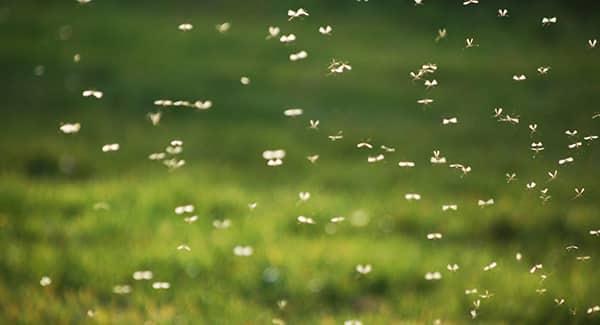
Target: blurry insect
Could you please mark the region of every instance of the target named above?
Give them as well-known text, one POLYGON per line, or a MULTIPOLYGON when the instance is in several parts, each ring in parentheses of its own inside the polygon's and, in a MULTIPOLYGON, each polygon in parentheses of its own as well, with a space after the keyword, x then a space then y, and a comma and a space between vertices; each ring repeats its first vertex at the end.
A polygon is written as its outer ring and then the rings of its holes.
POLYGON ((121 295, 127 294, 131 293, 131 287, 128 285, 115 285, 113 288, 113 293, 121 295))
POLYGON ((421 5, 425 4, 422 2, 425 0, 414 0, 415 5, 421 5))
POLYGON ((195 208, 193 205, 189 204, 188 205, 178 206, 174 209, 174 212, 178 215, 180 215, 186 213, 190 213, 194 212, 195 208))
POLYGON ((73 57, 73 62, 78 63, 81 61, 81 55, 78 53, 76 53, 73 57))
POLYGON ((533 135, 537 130, 538 125, 536 124, 529 124, 529 126, 528 126, 530 130, 530 137, 533 136, 533 135))
POLYGON ((296 61, 301 60, 307 58, 308 55, 306 51, 303 50, 296 53, 291 53, 289 57, 290 61, 296 61))
POLYGON ((499 121, 504 122, 506 122, 510 124, 517 124, 521 121, 520 120, 518 116, 511 116, 508 114, 506 114, 505 117, 503 117, 499 118, 499 121))
POLYGON ((287 14, 289 18, 288 21, 290 21, 296 18, 299 18, 309 16, 309 14, 305 9, 301 8, 300 8, 296 10, 288 10, 288 12, 287 14))
POLYGON ((310 162, 314 164, 319 159, 319 155, 309 155, 311 156, 307 156, 307 158, 310 162))
MULTIPOLYGON (((544 150, 544 147, 542 142, 532 142, 530 146, 530 149, 536 154, 544 150)), ((535 155, 534 156, 535 158, 535 155)))
POLYGON ((587 309, 587 314, 591 314, 596 312, 600 312, 600 306, 598 305, 594 305, 596 306, 593 306, 587 309))
POLYGON ((429 81, 431 80, 425 80, 424 84, 426 87, 426 89, 430 89, 437 86, 438 84, 437 80, 433 79, 433 80, 429 81))
POLYGON ((440 233, 431 233, 426 235, 427 239, 432 240, 437 240, 442 239, 443 235, 440 233))
POLYGON ((299 192, 299 196, 298 194, 300 200, 305 202, 306 201, 310 199, 311 195, 309 192, 299 192))
POLYGON ((493 262, 487 265, 482 269, 485 271, 489 271, 497 267, 497 263, 495 262, 493 262))
POLYGON ((158 125, 161 119, 162 115, 162 113, 160 112, 156 112, 154 113, 148 113, 147 116, 151 122, 153 126, 154 126, 158 125))
POLYGON ((339 223, 344 221, 346 219, 342 216, 337 216, 332 218, 331 217, 330 222, 335 223, 339 223))
POLYGON ((194 216, 189 216, 184 218, 184 222, 185 222, 189 224, 196 222, 198 220, 198 216, 196 215, 192 215, 194 216))
POLYGON ((61 131, 66 134, 72 134, 77 133, 79 132, 81 128, 81 124, 79 123, 67 123, 63 124, 59 127, 60 131, 61 131))
POLYGON ((589 40, 588 41, 588 46, 591 48, 595 48, 597 46, 598 42, 598 40, 596 39, 591 39, 589 40))
POLYGON ((285 156, 285 151, 281 149, 276 149, 278 150, 268 150, 264 151, 262 155, 265 160, 267 160, 267 166, 279 166, 283 164, 283 159, 285 156))
POLYGON ((366 142, 361 142, 356 145, 357 148, 363 148, 372 149, 373 147, 370 143, 366 142))
POLYGON ((325 26, 323 26, 319 27, 319 32, 323 35, 331 35, 332 30, 333 30, 331 26, 329 25, 325 26))
POLYGON ((148 270, 144 270, 142 271, 138 271, 134 272, 132 276, 134 280, 149 280, 153 278, 153 272, 148 270))
POLYGON ((468 166, 460 164, 450 164, 449 167, 461 170, 463 174, 462 173, 461 177, 467 175, 470 171, 471 173, 471 166, 468 166))
POLYGON ((239 256, 246 257, 253 255, 253 248, 250 246, 243 246, 239 245, 234 247, 233 252, 235 256, 239 256))
POLYGON ((283 43, 290 43, 296 40, 296 38, 295 34, 289 34, 287 35, 282 35, 280 38, 280 42, 283 43))
POLYGON ((156 282, 152 283, 152 288, 156 290, 165 290, 170 288, 170 283, 168 282, 156 282))
POLYGON ((567 136, 572 137, 578 134, 578 130, 566 130, 565 133, 567 136))
POLYGON ((523 74, 519 74, 521 75, 513 75, 512 79, 516 81, 523 81, 527 79, 527 77, 523 74))
POLYGON ((446 162, 446 158, 441 156, 441 154, 439 150, 435 150, 433 151, 433 155, 430 159, 430 162, 433 164, 445 164, 446 162))
POLYGON ((568 158, 560 159, 558 162, 559 165, 563 165, 565 164, 574 162, 574 158, 570 157, 566 157, 568 158))
POLYGON ((318 120, 312 120, 312 118, 309 122, 309 128, 314 129, 318 129, 318 127, 320 123, 320 121, 318 120))
POLYGON ((398 163, 399 168, 400 167, 407 168, 411 168, 415 166, 415 163, 410 161, 402 161, 398 163))
POLYGON ((515 259, 518 261, 521 261, 522 257, 522 254, 519 252, 518 251, 515 255, 515 259))
POLYGON ((200 110, 204 110, 209 109, 211 108, 213 104, 211 100, 201 101, 199 100, 194 103, 194 107, 200 110))
POLYGON ((117 143, 113 143, 115 144, 106 144, 102 146, 102 152, 111 152, 118 151, 120 147, 121 146, 117 143))
POLYGON ((391 147, 388 147, 384 145, 381 145, 380 148, 385 151, 388 152, 395 152, 396 149, 391 147))
POLYGON ((284 115, 290 117, 295 117, 299 116, 303 114, 303 109, 297 108, 292 108, 284 110, 284 115))
POLYGON ((240 79, 240 83, 243 85, 249 85, 251 81, 249 77, 245 76, 242 76, 240 79))
POLYGON ((484 299, 488 299, 494 296, 494 294, 489 292, 490 291, 486 290, 485 291, 484 293, 479 295, 480 298, 484 299))
POLYGON ((248 208, 251 210, 254 210, 258 205, 258 203, 256 202, 252 202, 248 204, 248 208))
POLYGON ((467 48, 478 47, 479 45, 474 42, 474 38, 466 38, 465 41, 466 45, 465 48, 467 48))
POLYGON ((184 244, 181 244, 177 246, 177 250, 180 250, 191 251, 191 249, 188 245, 184 244))
POLYGON ((591 256, 578 256, 577 258, 576 256, 576 260, 581 261, 586 261, 591 259, 591 256))
POLYGON ((442 278, 442 274, 441 273, 436 271, 437 272, 427 272, 425 275, 425 280, 431 281, 432 280, 439 280, 442 278))
POLYGON ((424 106, 426 106, 434 102, 434 100, 432 99, 427 98, 423 99, 417 100, 417 103, 422 104, 424 106))
POLYGON ((477 316, 477 311, 476 309, 472 309, 471 311, 470 309, 470 315, 472 319, 475 319, 477 316))
POLYGON ((416 193, 408 193, 406 194, 405 195, 405 199, 409 201, 415 200, 419 200, 421 199, 421 195, 416 193))
POLYGON ((470 295, 477 294, 478 290, 475 288, 471 289, 466 289, 465 291, 465 295, 470 295))
POLYGON ((548 179, 548 183, 549 182, 553 180, 556 179, 557 175, 558 175, 558 171, 556 170, 555 170, 551 172, 546 173, 549 175, 550 179, 548 179))
MULTIPOLYGON (((363 325, 363 323, 359 320, 353 319, 349 319, 351 320, 345 320, 343 325, 363 325)), ((368 2, 368 0, 364 0, 362 1, 368 2)))
POLYGON ((327 69, 329 70, 329 74, 339 74, 345 72, 343 71, 348 71, 352 70, 352 68, 349 64, 348 62, 337 61, 333 58, 332 61, 329 65, 327 69))
POLYGON ((302 224, 315 224, 315 222, 312 218, 303 216, 298 216, 297 219, 298 222, 302 224))
POLYGON ((580 248, 576 245, 569 245, 564 248, 568 251, 576 250, 580 248))
POLYGON ((100 99, 103 97, 103 93, 102 91, 92 90, 85 90, 83 91, 82 92, 82 96, 85 97, 95 97, 96 99, 100 99))
POLYGON ((544 75, 548 73, 551 68, 550 66, 541 66, 537 68, 537 70, 540 75, 544 75))
POLYGON ((578 142, 580 141, 573 143, 568 145, 568 148, 571 149, 577 149, 582 146, 582 142, 578 142))
POLYGON ((538 270, 542 269, 543 267, 543 265, 541 264, 537 264, 535 265, 530 269, 529 273, 533 274, 534 273, 538 270))
POLYGON ((555 24, 557 21, 557 17, 543 17, 541 21, 542 21, 542 24, 545 28, 545 26, 549 26, 551 24, 555 24))
POLYGON ((565 300, 564 298, 555 298, 554 301, 557 305, 558 306, 560 306, 564 304, 565 300))
POLYGON ((357 272, 364 275, 370 273, 372 270, 372 266, 369 264, 361 265, 363 264, 358 264, 355 268, 357 272))
POLYGON ((533 182, 531 182, 527 184, 526 185, 527 189, 532 189, 536 187, 536 183, 532 181, 533 182))
POLYGON ((447 32, 446 28, 440 28, 442 29, 438 29, 436 39, 435 37, 435 42, 439 42, 441 40, 446 38, 447 36, 447 32))
POLYGON ((572 199, 576 199, 582 197, 585 191, 585 188, 581 187, 583 188, 574 188, 574 190, 576 194, 574 198, 572 199))
POLYGON ((343 131, 338 131, 338 133, 337 134, 328 136, 328 138, 332 141, 336 141, 342 139, 343 139, 343 131))
POLYGON ((590 142, 594 140, 597 140, 599 137, 595 135, 589 135, 591 136, 586 136, 585 135, 584 140, 590 142))
POLYGON ((51 278, 47 276, 43 276, 40 280, 40 282, 39 282, 42 287, 49 286, 52 282, 51 278))
POLYGON ((447 268, 450 272, 455 272, 459 269, 459 265, 457 264, 449 264, 448 263, 447 268))
POLYGON ((178 26, 178 29, 181 31, 185 31, 183 32, 189 31, 193 29, 193 25, 189 23, 183 23, 178 26))
POLYGON ((455 124, 459 123, 458 122, 458 119, 455 117, 451 117, 453 118, 443 118, 442 121, 442 125, 455 124))
POLYGON ((380 154, 376 156, 370 156, 367 158, 367 162, 369 163, 373 163, 383 161, 385 157, 383 154, 380 154))
POLYGON ((516 180, 516 175, 517 177, 516 173, 506 173, 507 183, 509 183, 515 180, 516 180))
POLYGON ((287 306, 287 300, 283 299, 279 300, 278 299, 277 304, 278 308, 282 310, 287 306))
POLYGON ((442 205, 442 211, 446 211, 451 210, 456 211, 458 210, 458 206, 455 204, 449 204, 447 205, 442 205))
POLYGON ((477 204, 479 205, 477 206, 484 207, 489 205, 493 205, 495 202, 493 198, 491 198, 487 200, 478 200, 477 204))
POLYGON ((93 0, 77 0, 78 3, 82 4, 86 4, 91 2, 93 0))
POLYGON ((166 154, 164 153, 151 153, 148 158, 151 160, 163 160, 166 156, 166 154))
POLYGON ((600 113, 594 113, 594 115, 592 115, 592 119, 600 118, 600 113))
POLYGON ((227 219, 222 219, 224 220, 214 220, 212 224, 214 228, 219 229, 226 229, 230 227, 231 225, 231 220, 227 219))
POLYGON ((479 4, 479 0, 467 0, 463 2, 463 4, 464 6, 474 4, 479 4))
POLYGON ((536 289, 536 292, 541 295, 545 293, 547 290, 546 288, 539 288, 541 289, 536 289))
POLYGON ((231 27, 231 23, 227 22, 225 22, 221 24, 218 24, 215 26, 217 31, 222 34, 228 32, 231 27))
POLYGON ((508 13, 508 9, 498 9, 498 17, 509 17, 508 13))
POLYGON ((267 40, 278 36, 280 32, 280 28, 276 26, 269 26, 268 29, 268 34, 266 37, 267 40))
POLYGON ((493 117, 496 118, 500 118, 502 114, 503 110, 503 108, 494 108, 494 113, 493 117))

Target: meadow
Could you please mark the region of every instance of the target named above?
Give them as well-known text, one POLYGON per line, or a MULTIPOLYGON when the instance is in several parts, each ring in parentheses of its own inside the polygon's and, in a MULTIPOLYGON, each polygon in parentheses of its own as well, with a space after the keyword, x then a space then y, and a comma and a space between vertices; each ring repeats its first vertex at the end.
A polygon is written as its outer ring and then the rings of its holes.
POLYGON ((600 6, 592 1, 487 1, 463 7, 462 1, 345 1, 92 1, 88 3, 25 0, 0 4, 0 56, 3 122, 0 143, 0 324, 339 324, 355 319, 365 324, 588 324, 600 322, 600 293, 600 237, 589 232, 599 230, 600 140, 584 140, 585 136, 600 135, 600 45, 592 48, 587 41, 600 37, 600 6), (182 140, 185 165, 172 171, 148 156, 165 150, 172 140, 182 140), (156 100, 211 100, 214 106, 207 110, 153 105, 156 100), (262 153, 275 148, 287 151, 282 166, 268 167, 262 153), (298 40, 286 45, 276 37, 267 40, 269 26, 280 26, 282 34, 294 33, 298 40), (415 81, 410 74, 430 62, 437 66, 436 73, 415 81), (327 69, 333 59, 350 63, 352 70, 332 75, 327 69), (304 7, 311 16, 288 21, 287 10, 304 7), (65 135, 58 127, 80 122, 80 132, 65 135), (134 280, 133 272, 152 270, 152 280, 134 280), (289 54, 306 49, 308 58, 291 63, 289 54), (234 255, 235 246, 251 246, 252 256, 234 255), (449 160, 447 164, 431 164, 434 149, 449 160), (102 99, 81 96, 86 89, 102 90, 102 99), (283 115, 288 108, 302 108, 303 114, 292 118, 283 115), (146 114, 161 111, 161 122, 154 126, 146 114), (542 27, 541 18, 556 15, 558 23, 542 27), (103 144, 120 143, 117 152, 102 152, 103 144), (176 214, 176 207, 194 205, 194 213, 176 214), (220 34, 214 26, 230 21, 232 28, 220 34), (530 143, 542 141, 544 150, 534 155, 530 143), (451 163, 469 165, 469 173, 447 166, 451 163), (332 35, 319 34, 319 26, 332 25, 332 35), (518 124, 500 121, 507 114, 520 118, 518 124), (433 78, 440 84, 427 90, 422 83, 433 78), (152 288, 157 281, 170 284, 166 291, 152 288), (478 46, 465 49, 465 39, 473 37, 478 46), (129 286, 130 293, 117 294, 114 286, 129 286), (415 162, 415 168, 399 168, 399 161, 415 162), (508 17, 498 17, 497 8, 509 8, 508 17), (177 30, 181 23, 193 23, 191 31, 177 30), (422 97, 436 100, 428 106, 416 103, 422 97), (426 274, 439 272, 441 280, 426 280, 426 274), (406 193, 419 193, 420 200, 406 200, 406 193), (311 217, 315 224, 298 222, 298 216, 311 217), (443 125, 442 120, 453 116, 459 123, 443 125), (367 159, 381 154, 386 158, 370 164, 367 159), (369 264, 373 270, 361 273, 356 267, 369 264), (445 38, 435 41, 441 28, 448 30, 445 38), (199 217, 193 224, 183 220, 193 214, 199 217), (493 199, 494 205, 480 206, 479 201, 493 199), (320 120, 317 129, 309 127, 309 120, 320 120), (310 199, 299 199, 299 192, 310 192, 310 199), (512 80, 517 74, 526 74, 526 81, 512 80), (442 239, 430 240, 428 234, 443 234, 442 239), (559 175, 551 181, 548 173, 556 169, 559 175), (357 143, 369 143, 373 148, 357 148, 357 143), (244 75, 251 80, 247 86, 239 82, 244 75), (568 156, 573 163, 557 164, 568 156), (313 164, 306 157, 320 155, 313 164), (504 108, 499 119, 494 108, 504 108), (547 74, 536 70, 549 65, 547 74), (506 174, 517 174, 509 183, 506 174), (443 205, 457 205, 443 212, 443 205), (52 283, 39 284, 47 276, 52 283))

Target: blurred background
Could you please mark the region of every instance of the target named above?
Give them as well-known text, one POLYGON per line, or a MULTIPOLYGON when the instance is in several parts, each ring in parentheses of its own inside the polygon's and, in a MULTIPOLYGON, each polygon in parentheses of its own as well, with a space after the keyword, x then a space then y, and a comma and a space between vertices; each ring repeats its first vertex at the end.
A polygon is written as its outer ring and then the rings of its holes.
POLYGON ((464 7, 461 1, 352 1, 130 1, 96 0, 90 1, 1 1, 0 6, 0 60, 3 126, 0 135, 0 323, 267 324, 274 320, 294 324, 339 324, 357 318, 365 324, 466 323, 474 309, 483 323, 597 323, 599 314, 586 312, 599 301, 599 239, 588 232, 599 228, 599 142, 582 139, 599 133, 600 48, 590 48, 588 40, 600 38, 600 3, 596 1, 486 1, 464 7), (182 140, 185 166, 172 171, 147 156, 164 150, 173 139, 182 140), (213 101, 209 110, 153 105, 157 99, 213 101), (440 150, 449 162, 472 166, 470 174, 429 163, 433 150, 440 150), (286 149, 283 166, 267 167, 261 153, 268 149, 286 149), (279 26, 282 34, 294 33, 298 39, 289 45, 267 38, 269 26, 279 26), (174 208, 192 203, 199 220, 188 225, 174 208), (415 82, 409 75, 428 63, 438 64, 437 72, 415 82), (327 72, 332 59, 348 62, 353 69, 334 76, 327 72), (492 116, 498 107, 521 121, 514 125, 500 122, 492 116), (305 8, 311 16, 288 21, 287 10, 305 8), (58 129, 63 123, 81 123, 78 134, 64 134, 58 129), (254 254, 245 258, 233 254, 235 245, 252 246, 254 254), (153 280, 134 281, 133 272, 151 269, 153 280), (302 108, 305 114, 291 119, 282 114, 287 108, 302 108), (542 140, 545 150, 534 157, 529 144, 542 140), (88 88, 104 92, 101 99, 81 96, 88 88), (305 49, 307 59, 291 62, 288 55, 305 49), (146 114, 162 112, 160 123, 154 127, 146 114), (120 143, 120 151, 104 153, 103 144, 120 143), (441 281, 426 281, 426 272, 441 272, 441 281), (371 273, 358 274, 357 264, 372 264, 371 273), (436 79, 440 85, 426 91, 423 79, 436 79), (300 214, 315 219, 315 225, 297 223, 300 214), (382 153, 386 159, 370 165, 366 158, 382 153), (170 283, 168 291, 151 288, 156 281, 170 283), (415 161, 416 168, 398 168, 398 161, 415 161), (477 207, 477 200, 495 199, 494 206, 477 207), (555 17, 558 23, 542 27, 542 17, 555 17), (318 33, 319 26, 332 25, 331 36, 318 33), (406 201, 405 193, 420 193, 420 201, 406 201), (458 117, 458 124, 442 125, 442 118, 458 117), (465 39, 472 37, 479 46, 465 49, 465 39), (357 142, 371 142, 373 149, 356 149, 357 142), (458 211, 441 211, 444 204, 458 204, 458 211), (115 286, 129 286, 130 294, 115 293, 115 286), (298 192, 311 192, 310 200, 301 203, 298 192), (443 233, 442 240, 427 240, 428 233, 443 233), (222 34, 215 25, 227 22, 232 26, 222 34), (571 156, 575 163, 558 166, 558 160, 571 156), (215 227, 214 220, 231 222, 230 228, 215 227), (183 22, 194 25, 187 33, 177 29, 183 22), (416 102, 424 97, 436 100, 425 107, 416 102), (321 121, 318 130, 308 128, 310 119, 321 121), (547 173, 556 169, 559 177, 549 183, 547 173), (339 225, 328 221, 336 215, 346 217, 339 225), (546 187, 551 198, 543 202, 540 191, 546 187), (508 17, 498 17, 498 8, 508 8, 508 17), (438 30, 446 28, 447 36, 437 42, 438 30), (517 173, 516 180, 507 184, 506 173, 517 173), (515 74, 526 74, 527 81, 513 81, 515 74), (456 273, 446 270, 454 262, 461 267, 456 273), (545 75, 535 71, 542 66, 552 67, 545 75), (495 270, 482 271, 491 262, 498 262, 495 270), (565 130, 577 129, 576 137, 565 136, 565 130), (575 150, 567 146, 580 140, 583 145, 575 150), (306 160, 309 155, 320 155, 314 164, 306 160), (379 146, 395 147, 395 152, 385 152, 379 146), (534 181, 538 186, 528 191, 526 184, 534 181), (575 200, 575 188, 586 190, 575 200), (344 139, 328 139, 341 131, 344 139), (530 274, 536 263, 544 268, 530 274), (539 125, 533 135, 528 124, 539 125), (46 275, 52 283, 39 284, 46 275), (464 294, 475 287, 479 294, 464 294), (190 251, 176 249, 186 244, 190 251))

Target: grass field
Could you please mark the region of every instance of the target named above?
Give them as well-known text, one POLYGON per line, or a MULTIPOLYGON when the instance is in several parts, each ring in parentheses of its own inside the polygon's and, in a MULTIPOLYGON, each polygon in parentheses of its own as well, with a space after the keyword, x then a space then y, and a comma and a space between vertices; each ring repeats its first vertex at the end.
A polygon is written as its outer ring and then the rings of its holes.
POLYGON ((591 49, 587 40, 600 37, 600 7, 594 2, 481 1, 480 5, 462 6, 461 1, 427 1, 420 7, 409 1, 109 1, 9 1, 0 5, 0 56, 3 124, 0 143, 0 324, 269 324, 279 320, 289 324, 341 324, 354 318, 365 324, 497 323, 567 324, 600 322, 600 313, 586 311, 600 302, 600 238, 589 233, 600 228, 599 140, 587 141, 582 137, 600 134, 600 80, 600 45, 591 49), (183 140, 185 166, 172 171, 147 156, 163 150, 173 139, 183 140), (408 75, 427 63, 436 63, 438 87, 428 90, 408 75), (210 110, 156 107, 154 100, 213 100, 210 110), (440 150, 449 162, 472 166, 469 174, 430 162, 433 150, 440 150), (268 26, 280 26, 283 34, 295 33, 298 39, 290 45, 266 39, 268 26), (267 167, 261 153, 268 149, 286 149, 283 166, 267 167), (353 70, 330 76, 326 69, 332 58, 349 62, 353 70), (174 208, 192 203, 199 220, 188 225, 174 208), (493 117, 495 107, 520 118, 519 124, 504 123, 493 117), (287 21, 286 10, 305 7, 311 16, 287 21), (369 164, 366 158, 381 153, 380 145, 396 148, 381 161, 369 164), (82 123, 78 134, 61 134, 60 123, 82 123), (253 256, 234 256, 236 245, 252 246, 253 256), (133 272, 151 269, 154 279, 135 281, 133 272), (104 91, 101 100, 80 95, 85 88, 104 91), (301 107, 305 114, 294 118, 284 117, 284 109, 301 107), (306 49, 309 58, 291 63, 287 56, 306 49), (160 125, 153 126, 145 115, 162 110, 160 125), (542 140, 545 150, 534 157, 529 144, 542 140), (107 143, 120 143, 120 151, 105 153, 100 149, 107 143), (558 16, 558 23, 542 28, 541 17, 558 16), (231 21, 231 29, 221 35, 214 25, 231 21), (426 281, 425 273, 438 271, 443 277, 438 281, 426 281), (214 220, 231 220, 229 229, 216 229, 214 220), (372 264, 371 273, 358 274, 357 264, 372 264), (169 290, 153 290, 152 282, 169 282, 169 290), (129 294, 114 294, 114 286, 130 285, 129 294), (319 35, 318 27, 331 24, 332 36, 319 35), (189 33, 176 30, 185 21, 195 25, 189 33), (421 201, 406 201, 405 193, 420 193, 421 201), (440 27, 448 30, 447 38, 434 42, 440 27), (299 224, 299 215, 313 217, 315 224, 299 224), (415 168, 399 168, 398 161, 415 161, 415 168), (458 124, 442 125, 442 118, 458 117, 458 124), (479 47, 464 48, 467 37, 473 37, 479 47), (491 198, 496 204, 480 208, 476 202, 491 198), (509 17, 498 18, 496 10, 509 7, 509 17), (432 97, 436 102, 424 107, 416 101, 432 97), (372 150, 356 148, 363 140, 374 145, 372 150), (539 197, 544 187, 551 197, 545 204, 539 197), (318 130, 308 128, 310 119, 321 121, 318 130), (300 201, 298 192, 311 192, 310 200, 300 201), (575 162, 561 165, 556 162, 571 155, 575 162), (441 240, 427 240, 430 233, 443 233, 441 240), (552 67, 544 76, 535 71, 540 66, 552 67), (334 215, 346 217, 340 224, 329 222, 334 215), (457 211, 441 211, 447 204, 457 204, 457 211), (517 180, 507 183, 505 174, 515 172, 517 180), (526 74, 526 81, 513 81, 514 74, 526 74), (547 173, 556 169, 559 175, 550 182, 547 173), (313 165, 305 157, 316 154, 320 157, 313 165), (584 195, 575 199, 575 189, 584 187, 584 195), (572 138, 564 133, 575 128, 580 133, 572 138), (50 285, 39 285, 44 275, 51 279, 50 285), (451 273, 446 266, 457 263, 459 270, 451 273), (250 85, 239 83, 242 76, 250 77, 250 85), (533 135, 527 125, 534 123, 539 126, 533 135), (489 271, 482 270, 493 261, 498 265, 489 271), (344 139, 329 140, 341 130, 344 139), (578 150, 566 147, 581 140, 578 150), (191 251, 176 249, 184 243, 191 251), (536 263, 544 267, 530 273, 536 263), (464 294, 475 287, 478 294, 464 294))

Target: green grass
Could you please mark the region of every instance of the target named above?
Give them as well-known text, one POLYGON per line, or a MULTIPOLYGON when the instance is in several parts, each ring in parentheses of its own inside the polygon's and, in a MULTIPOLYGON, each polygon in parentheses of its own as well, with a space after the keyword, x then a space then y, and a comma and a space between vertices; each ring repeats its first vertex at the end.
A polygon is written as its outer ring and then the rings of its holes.
POLYGON ((9 2, 0 13, 0 37, 6 45, 0 50, 3 125, 0 142, 0 323, 50 323, 267 324, 277 317, 291 324, 340 324, 355 317, 367 324, 432 323, 436 318, 452 324, 468 323, 474 297, 465 295, 465 289, 487 290, 495 295, 481 302, 476 323, 594 323, 599 318, 584 311, 599 302, 598 238, 587 233, 598 228, 600 159, 596 143, 571 151, 564 129, 578 129, 582 136, 599 133, 599 119, 591 119, 600 101, 598 51, 586 48, 587 39, 599 36, 597 5, 591 2, 575 5, 507 3, 511 17, 506 20, 496 18, 496 4, 485 2, 473 8, 431 1, 417 8, 410 1, 385 3, 260 1, 254 2, 122 2, 106 0, 80 6, 75 3, 9 2), (156 128, 144 118, 158 98, 214 100, 215 106, 209 111, 167 110, 156 128), (183 139, 186 166, 173 172, 146 157, 163 149, 171 139, 183 139), (439 87, 426 92, 420 82, 410 82, 409 72, 428 62, 437 63, 439 87), (368 152, 356 149, 356 143, 364 140, 397 148, 379 164, 366 164, 368 152), (471 164, 473 171, 462 178, 456 170, 428 163, 433 149, 440 149, 450 161, 471 164), (297 34, 298 42, 288 46, 264 39, 269 24, 297 34), (147 281, 133 281, 133 271, 151 269, 157 281, 171 282, 170 290, 156 292, 147 281), (265 167, 262 150, 286 148, 285 164, 277 169, 265 167), (353 70, 340 76, 327 76, 326 66, 333 57, 351 62, 353 70), (494 106, 521 116, 521 123, 512 127, 492 119, 494 106), (188 225, 172 209, 181 204, 194 204, 199 221, 188 225), (286 9, 304 6, 312 17, 287 23, 286 9), (61 122, 82 122, 80 134, 64 135, 57 130, 61 122), (250 257, 234 257, 232 250, 235 245, 252 245, 255 253, 250 257), (102 101, 81 97, 80 91, 91 87, 105 91, 102 101), (303 48, 310 53, 306 61, 291 63, 286 56, 303 48), (532 141, 543 140, 546 150, 534 159, 528 147, 532 141), (560 23, 544 30, 539 22, 542 16, 558 15, 560 23), (281 114, 289 107, 302 107, 306 114, 293 120, 281 114), (357 264, 372 263, 374 272, 362 277, 353 270, 357 264), (120 296, 111 292, 116 284, 131 284, 132 294, 120 296), (233 225, 224 231, 213 228, 212 221, 228 217, 233 225), (213 25, 231 20, 232 30, 221 36, 213 25), (317 28, 328 23, 335 28, 332 37, 319 36, 317 28), (120 142, 120 152, 101 153, 102 144, 120 142), (196 26, 190 33, 177 32, 176 25, 189 20, 196 26), (59 29, 69 24, 73 35, 67 40, 58 40, 59 29), (437 28, 447 27, 449 39, 434 43, 437 28), (465 37, 474 36, 481 47, 463 50, 465 37), (548 186, 552 199, 544 205, 539 198, 539 189, 548 186), (442 271, 442 281, 424 281, 425 272, 442 271), (317 225, 299 225, 297 215, 313 216, 317 225), (414 160, 418 167, 408 170, 397 167, 399 160, 414 160), (410 191, 422 194, 421 202, 407 202, 403 196, 410 191), (426 96, 437 101, 423 110, 415 101, 426 96), (575 164, 558 168, 557 160, 572 154, 575 164), (547 77, 538 76, 535 69, 543 64, 553 67, 547 77), (559 179, 546 184, 547 171, 559 168, 559 179), (478 208, 477 199, 495 198, 493 207, 478 208), (458 116, 456 126, 441 126, 442 117, 458 116), (335 143, 326 137, 343 129, 345 138, 335 143), (585 196, 573 201, 574 187, 586 187, 585 196), (321 120, 320 130, 308 130, 309 118, 321 120), (504 174, 516 171, 519 180, 507 185, 504 174), (441 205, 458 203, 457 212, 441 212, 441 205), (334 227, 327 221, 338 214, 347 220, 334 227), (529 80, 516 84, 510 77, 524 72, 529 80), (310 191, 310 201, 298 203, 299 191, 310 191), (444 233, 440 242, 425 239, 430 232, 444 233), (52 284, 43 288, 38 282, 43 275, 51 276, 52 284), (530 138, 528 123, 538 123, 539 132, 530 138), (540 262, 545 268, 532 276, 528 269, 540 262), (46 67, 43 77, 32 74, 37 64, 46 67), (535 179, 539 187, 528 192, 524 184, 535 179), (247 74, 253 82, 244 88, 238 81, 247 74), (455 274, 445 270, 451 262, 461 266, 455 274), (305 160, 308 154, 321 155, 314 165, 305 160), (486 273, 482 268, 494 260, 499 266, 486 273), (108 202, 109 210, 93 209, 97 202, 108 202), (191 253, 175 249, 182 242, 191 246, 191 253), (564 247, 573 243, 581 247, 577 252, 567 252, 564 247), (276 306, 280 298, 289 301, 285 310, 276 306), (558 296, 566 299, 565 306, 554 305, 558 296), (74 53, 81 53, 81 63, 72 63, 74 53), (583 254, 593 257, 585 262, 575 260, 583 254), (255 211, 247 208, 249 202, 259 202, 255 211), (541 283, 539 273, 549 276, 541 283))

